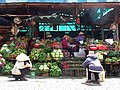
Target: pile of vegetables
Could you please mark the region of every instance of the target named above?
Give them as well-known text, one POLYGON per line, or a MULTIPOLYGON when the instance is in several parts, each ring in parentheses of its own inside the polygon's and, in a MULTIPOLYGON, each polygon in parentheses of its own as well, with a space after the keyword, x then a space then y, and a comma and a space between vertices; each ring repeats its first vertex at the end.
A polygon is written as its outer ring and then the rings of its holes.
POLYGON ((115 57, 110 57, 112 58, 107 58, 104 60, 108 63, 111 62, 115 62, 119 61, 119 58, 115 57))
POLYGON ((15 44, 13 42, 7 46, 10 46, 3 49, 2 47, 0 51, 0 53, 4 56, 2 57, 6 59, 10 58, 15 59, 17 55, 18 56, 21 52, 22 53, 28 54, 27 53, 26 49, 22 48, 23 47, 15 48, 15 44))
POLYGON ((11 52, 11 51, 2 50, 1 52, 0 50, 0 54, 2 54, 3 58, 6 59, 10 56, 11 52))
POLYGON ((35 73, 38 75, 42 74, 41 73, 39 69, 40 65, 41 65, 40 62, 36 62, 38 63, 33 63, 33 66, 31 67, 35 68, 35 73))
POLYGON ((62 70, 58 67, 57 63, 53 63, 50 69, 50 76, 54 77, 62 75, 62 70))
POLYGON ((31 60, 34 60, 45 61, 47 56, 46 53, 45 53, 39 49, 32 49, 32 50, 29 56, 31 60))
POLYGON ((47 60, 49 61, 52 60, 52 55, 49 53, 47 53, 46 61, 47 60))
POLYGON ((27 48, 27 41, 25 37, 18 37, 20 38, 16 38, 15 44, 16 44, 15 48, 20 48, 21 47, 25 49, 27 48))
POLYGON ((15 58, 21 53, 23 53, 27 54, 27 51, 26 50, 22 48, 19 48, 14 51, 10 53, 10 57, 15 58))
POLYGON ((70 68, 70 65, 65 61, 62 63, 63 67, 64 68, 70 68))
POLYGON ((63 54, 61 49, 54 49, 52 53, 51 51, 51 54, 54 60, 61 60, 63 58, 63 54))
POLYGON ((62 71, 58 66, 56 62, 51 63, 53 62, 48 62, 42 63, 36 62, 38 63, 34 63, 33 66, 35 69, 36 74, 40 75, 47 74, 48 74, 53 77, 56 76, 60 76, 62 73, 62 71))
POLYGON ((44 47, 46 48, 42 48, 44 49, 43 52, 46 53, 51 53, 52 52, 52 48, 50 47, 44 47))
POLYGON ((13 69, 14 65, 13 63, 7 61, 4 63, 6 63, 3 69, 3 74, 11 74, 11 70, 13 69))
POLYGON ((49 72, 49 68, 45 62, 42 66, 41 64, 39 68, 43 75, 44 74, 45 74, 49 72))
POLYGON ((103 61, 103 57, 104 51, 96 51, 95 53, 98 59, 102 62, 103 61))
POLYGON ((109 57, 104 60, 107 62, 116 62, 120 60, 120 55, 118 51, 116 51, 110 50, 107 55, 109 57))
POLYGON ((108 53, 108 56, 115 57, 119 56, 119 52, 117 51, 110 50, 108 53))

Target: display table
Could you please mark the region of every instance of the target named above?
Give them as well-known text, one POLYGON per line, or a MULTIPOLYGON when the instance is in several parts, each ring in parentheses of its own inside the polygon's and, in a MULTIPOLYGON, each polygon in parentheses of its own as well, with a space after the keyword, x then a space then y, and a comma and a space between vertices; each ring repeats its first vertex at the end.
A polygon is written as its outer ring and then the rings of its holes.
POLYGON ((105 69, 108 76, 120 76, 120 61, 116 61, 118 62, 113 62, 105 63, 105 69))

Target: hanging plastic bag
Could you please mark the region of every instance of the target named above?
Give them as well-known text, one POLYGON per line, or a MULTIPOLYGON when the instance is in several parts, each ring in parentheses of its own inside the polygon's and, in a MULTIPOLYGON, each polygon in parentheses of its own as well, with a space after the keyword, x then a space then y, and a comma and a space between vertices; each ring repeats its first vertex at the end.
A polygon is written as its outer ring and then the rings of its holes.
POLYGON ((80 48, 79 50, 79 54, 81 57, 85 57, 85 51, 84 50, 80 48))

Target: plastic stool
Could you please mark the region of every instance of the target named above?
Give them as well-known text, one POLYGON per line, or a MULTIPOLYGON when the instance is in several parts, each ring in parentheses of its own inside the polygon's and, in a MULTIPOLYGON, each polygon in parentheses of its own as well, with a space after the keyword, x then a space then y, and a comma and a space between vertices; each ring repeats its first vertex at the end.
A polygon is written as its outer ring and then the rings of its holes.
POLYGON ((64 49, 62 50, 64 57, 70 57, 70 55, 68 51, 69 50, 64 49))

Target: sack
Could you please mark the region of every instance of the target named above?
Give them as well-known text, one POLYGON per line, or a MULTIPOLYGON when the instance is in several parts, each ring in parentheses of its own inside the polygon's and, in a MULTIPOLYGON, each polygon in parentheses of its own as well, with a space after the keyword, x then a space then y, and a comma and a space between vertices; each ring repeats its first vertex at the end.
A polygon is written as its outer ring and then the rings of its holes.
POLYGON ((84 49, 81 49, 80 47, 79 52, 80 57, 85 57, 86 55, 84 49))
POLYGON ((21 73, 19 69, 15 67, 12 69, 12 74, 15 75, 20 75, 21 73))

